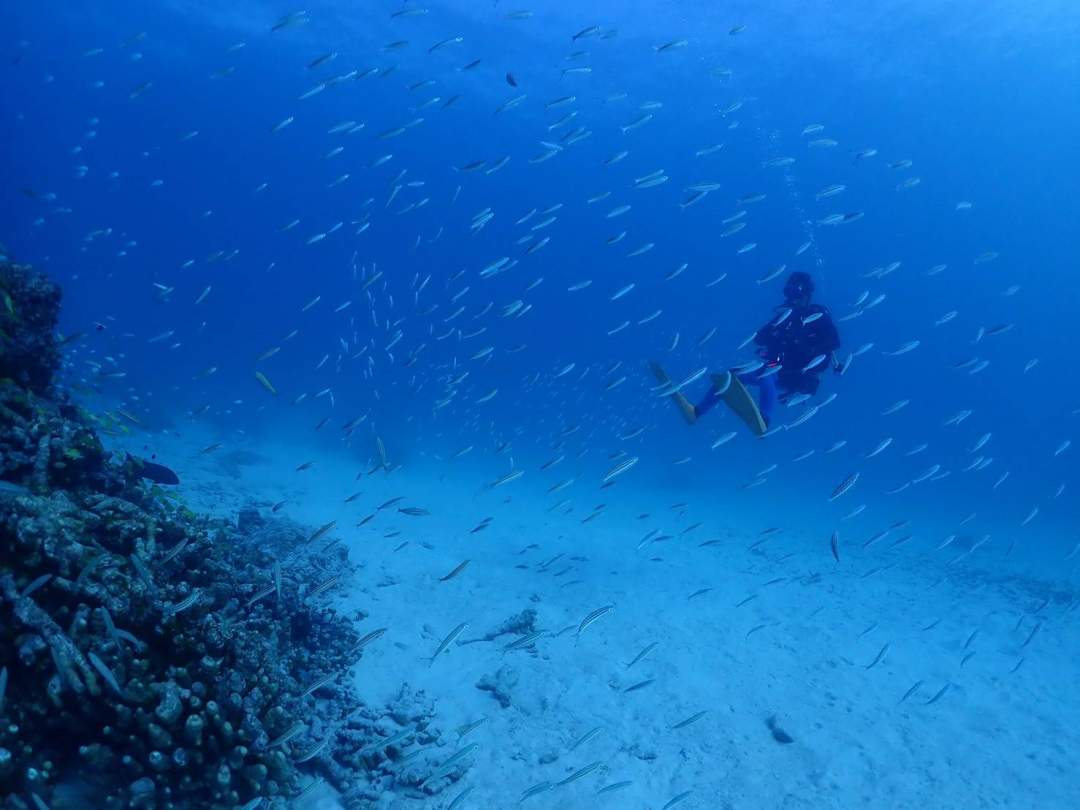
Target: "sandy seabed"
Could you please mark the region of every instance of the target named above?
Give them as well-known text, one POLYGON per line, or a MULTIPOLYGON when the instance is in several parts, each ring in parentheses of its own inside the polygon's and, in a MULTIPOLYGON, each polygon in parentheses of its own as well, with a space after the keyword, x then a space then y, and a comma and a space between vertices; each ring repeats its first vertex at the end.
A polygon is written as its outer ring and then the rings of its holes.
MULTIPOLYGON (((1035 579, 984 576, 967 561, 934 553, 925 541, 893 546, 898 534, 864 549, 862 540, 841 546, 839 563, 831 556, 827 534, 798 527, 793 515, 714 510, 707 499, 679 507, 669 493, 636 489, 630 475, 610 490, 550 494, 529 476, 491 490, 469 459, 419 458, 389 474, 369 474, 366 462, 342 453, 267 441, 199 454, 214 438, 195 429, 153 437, 154 448, 184 479, 179 490, 193 508, 233 517, 241 507, 286 502, 279 513, 317 528, 331 521, 362 573, 340 586, 330 602, 341 610, 367 613, 362 629, 389 628, 354 670, 360 695, 374 706, 394 699, 404 681, 434 701, 446 745, 436 762, 455 753, 458 727, 484 720, 461 744, 477 743, 466 775, 436 797, 422 800, 384 793, 377 808, 447 807, 465 788, 472 790, 457 807, 513 808, 533 785, 558 782, 597 762, 596 770, 520 802, 537 808, 735 808, 1074 808, 1080 792, 1080 612, 1075 593, 1035 579), (528 650, 504 650, 518 635, 493 633, 527 609, 535 611, 535 629, 546 631, 528 650), (469 626, 438 660, 428 661, 446 634, 463 622, 469 626), (355 525, 378 505, 403 496, 362 527, 355 525), (591 611, 615 607, 578 634, 578 627, 591 611), (566 493, 574 497, 574 511, 549 510, 566 493), (589 522, 581 522, 602 501, 610 505, 589 522), (431 514, 407 515, 399 507, 419 507, 431 514), (466 559, 464 571, 442 581, 466 559)), ((312 807, 335 807, 332 796, 313 796, 312 807)))

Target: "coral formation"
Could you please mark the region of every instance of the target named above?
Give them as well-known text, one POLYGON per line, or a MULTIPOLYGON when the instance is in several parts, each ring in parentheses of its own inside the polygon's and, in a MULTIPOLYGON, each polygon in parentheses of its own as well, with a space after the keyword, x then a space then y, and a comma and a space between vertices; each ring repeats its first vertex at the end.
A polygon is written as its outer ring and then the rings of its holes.
POLYGON ((504 665, 498 669, 496 673, 483 676, 476 684, 477 689, 491 693, 493 698, 498 701, 502 708, 508 708, 512 702, 512 692, 519 682, 519 675, 516 668, 504 665))
POLYGON ((61 351, 55 331, 60 294, 49 280, 31 268, 0 262, 0 727, 0 805, 8 809, 82 807, 210 808, 283 807, 319 775, 344 791, 353 787, 349 768, 375 728, 356 713, 349 672, 365 643, 354 629, 356 616, 343 616, 327 606, 328 595, 353 572, 343 548, 326 538, 314 543, 304 527, 244 511, 240 525, 191 513, 174 494, 140 479, 129 459, 115 458, 104 450, 91 419, 51 385, 61 351))
POLYGON ((488 632, 482 637, 482 641, 492 641, 504 635, 524 636, 535 631, 538 616, 536 608, 526 608, 526 609, 506 619, 502 624, 488 632))
POLYGON ((438 793, 462 778, 469 765, 467 756, 451 761, 454 750, 434 725, 435 711, 432 701, 421 691, 415 691, 406 684, 402 686, 394 702, 378 710, 365 708, 353 714, 341 732, 342 738, 349 741, 354 753, 338 758, 356 773, 364 773, 364 779, 355 783, 341 796, 346 810, 367 810, 395 796, 423 799, 438 793))
POLYGON ((19 386, 37 394, 44 392, 51 383, 53 373, 59 362, 59 341, 54 334, 56 326, 61 294, 59 287, 29 266, 18 265, 0 258, 0 378, 10 378, 19 386))

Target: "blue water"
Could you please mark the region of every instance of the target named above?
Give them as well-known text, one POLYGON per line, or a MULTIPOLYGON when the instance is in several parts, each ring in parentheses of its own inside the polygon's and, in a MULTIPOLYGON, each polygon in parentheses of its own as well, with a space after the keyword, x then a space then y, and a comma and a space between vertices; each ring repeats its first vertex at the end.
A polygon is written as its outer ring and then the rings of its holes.
MULTIPOLYGON (((990 538, 973 563, 1000 574, 1024 571, 1075 582, 1078 505, 1075 466, 1080 383, 1074 373, 1078 342, 1075 208, 1080 8, 1067 2, 849 3, 610 3, 573 11, 564 3, 536 2, 528 19, 509 21, 507 3, 432 2, 426 15, 390 17, 416 4, 309 2, 307 24, 269 31, 287 8, 244 2, 90 3, 17 4, 5 29, 3 239, 11 255, 45 267, 66 289, 62 331, 89 331, 72 356, 67 378, 96 408, 124 408, 155 428, 183 431, 192 412, 223 436, 306 436, 325 415, 333 418, 318 440, 326 454, 347 453, 364 469, 382 435, 403 467, 475 445, 468 467, 479 487, 508 471, 498 443, 512 439, 515 467, 531 470, 555 455, 582 452, 581 475, 598 482, 620 449, 641 460, 626 476, 637 487, 751 514, 762 528, 776 522, 865 537, 897 520, 913 520, 919 541, 932 546, 951 533, 990 538), (805 424, 758 442, 719 409, 690 430, 652 388, 645 360, 659 358, 677 380, 704 366, 719 370, 752 357, 735 348, 774 313, 785 276, 756 283, 781 263, 815 276, 818 300, 843 319, 864 291, 883 302, 840 325, 843 355, 872 342, 842 378, 827 372, 816 401, 838 396, 805 424), (541 217, 514 225, 528 211, 559 205, 547 245, 530 256, 518 241, 541 217), (540 164, 531 160, 579 126, 591 133, 540 164), (370 67, 379 72, 297 99, 320 82, 370 67), (744 208, 746 229, 723 239, 721 221, 744 208), (503 256, 520 259, 511 270, 484 279, 479 271, 503 256), (720 187, 686 209, 687 186, 708 182, 720 187), (339 426, 365 412, 369 417, 346 447, 339 426), (459 170, 472 161, 494 162, 511 157, 497 173, 459 170), (633 181, 662 168, 669 182, 636 190, 633 181), (836 502, 827 501, 835 486, 856 471, 860 481, 836 502), (887 494, 935 466, 948 475, 887 494), (817 224, 838 211, 865 214, 850 225, 817 224), (532 308, 521 317, 500 315, 517 298, 532 308), (489 207, 495 218, 472 234, 472 218, 489 207), (327 132, 349 119, 366 126, 351 134, 327 132), (271 397, 253 377, 258 368, 279 391, 271 397), (864 455, 888 436, 894 443, 873 460, 864 455), (614 35, 570 37, 593 24, 614 35), (837 197, 815 199, 831 183, 847 186, 837 197), (447 381, 468 370, 449 405, 447 381), (711 442, 733 429, 738 437, 714 451, 711 442), (953 367, 965 360, 989 361, 982 371, 953 367), (564 450, 554 449, 560 432, 575 425, 564 450), (895 261, 900 267, 881 278, 866 275, 895 261), (956 427, 942 424, 963 409, 972 413, 956 427), (993 459, 982 470, 962 471, 980 456, 993 459), (915 339, 919 348, 900 356, 886 355, 915 339), (547 111, 546 103, 570 94, 575 101, 547 111), (88 360, 127 375, 103 377, 88 360), (521 105, 497 114, 498 106, 522 94, 521 105), (602 161, 623 149, 630 155, 609 167, 602 161), (836 139, 837 146, 807 147, 816 138, 836 139), (977 340, 979 328, 1012 327, 977 340), (774 463, 766 483, 745 488, 774 463), (422 117, 402 135, 379 137, 422 117), (647 111, 652 120, 622 132, 647 111), (762 165, 790 155, 791 166, 762 165)), ((619 502, 619 487, 581 500, 619 502)))
MULTIPOLYGON (((841 326, 845 351, 874 342, 844 380, 826 379, 822 392, 841 396, 769 458, 845 438, 847 450, 813 468, 828 480, 844 476, 881 437, 896 439, 871 474, 890 487, 936 463, 953 470, 980 434, 993 431, 991 467, 919 490, 917 509, 982 511, 1009 528, 1035 506, 1064 532, 1077 513, 1071 497, 1048 498, 1070 475, 1070 453, 1051 455, 1074 431, 1080 386, 1069 372, 1078 343, 1068 315, 1077 305, 1070 197, 1079 170, 1069 158, 1078 65, 1063 46, 1078 14, 1062 3, 1020 12, 965 3, 950 10, 881 4, 858 13, 839 7, 804 16, 779 3, 766 10, 640 4, 581 15, 538 6, 529 20, 505 20, 508 8, 457 3, 412 18, 319 5, 305 25, 270 33, 275 15, 257 7, 178 3, 165 8, 72 3, 61 11, 20 4, 9 32, 10 65, 3 75, 9 164, 4 189, 8 248, 24 261, 45 262, 66 285, 65 327, 74 330, 115 316, 98 338, 101 351, 123 351, 127 385, 155 392, 158 419, 209 403, 251 427, 293 418, 296 413, 266 400, 251 377, 252 361, 296 327, 301 333, 260 369, 282 384, 281 399, 333 385, 337 412, 366 411, 391 433, 409 420, 451 433, 479 417, 458 404, 430 420, 438 375, 475 348, 496 346, 489 363, 473 364, 463 403, 499 387, 485 415, 506 431, 546 418, 655 425, 655 401, 642 391, 642 359, 660 356, 675 375, 743 360, 733 348, 768 317, 783 282, 753 283, 781 263, 816 275, 819 300, 843 317, 863 290, 888 295, 880 306, 841 326), (521 254, 519 216, 559 203, 550 243, 508 273, 484 280, 476 273, 496 258, 521 254), (339 336, 362 343, 386 337, 385 320, 405 316, 399 355, 367 378, 361 361, 337 361, 339 336), (438 342, 428 334, 453 309, 447 297, 467 285, 465 330, 486 325, 482 337, 438 342), (383 270, 373 328, 350 267, 354 264, 383 270), (721 240, 717 221, 738 212, 737 197, 759 192, 767 199, 748 206, 747 229, 721 240), (527 162, 578 125, 592 134, 541 165, 527 162), (300 102, 296 97, 328 78, 373 67, 393 74, 346 81, 300 102), (618 359, 630 381, 612 393, 597 393, 602 370, 618 359), (410 300, 417 275, 432 276, 421 301, 441 308, 425 319, 410 300), (498 174, 460 173, 454 166, 512 156, 498 174), (831 212, 866 212, 859 222, 835 227, 810 225, 831 212), (722 187, 684 210, 685 186, 702 181, 722 187), (564 379, 528 388, 522 381, 538 371, 545 378, 571 361, 578 367, 564 379), (652 189, 632 189, 632 180, 662 167, 672 180, 652 189), (534 307, 522 319, 493 317, 516 297, 534 307), (649 100, 663 103, 647 124, 623 134, 649 100), (662 317, 609 338, 605 332, 657 310, 662 317), (568 38, 595 19, 616 36, 568 38), (973 356, 991 363, 977 376, 950 366, 973 356), (469 218, 490 206, 496 218, 474 236, 469 218), (422 180, 386 206, 393 179, 407 169, 400 183, 422 180), (1007 323, 1013 330, 974 344, 977 329, 1007 323), (328 135, 326 130, 348 119, 366 124, 359 133, 328 135), (459 95, 456 105, 413 111, 430 97, 459 95), (958 429, 942 429, 941 421, 963 408, 974 412, 958 429), (426 340, 418 366, 401 369, 401 356, 426 340), (902 358, 880 356, 914 338, 922 345, 902 358), (818 201, 815 193, 833 182, 848 186, 841 195, 818 201), (397 138, 377 135, 419 117, 425 120, 397 138), (863 275, 892 261, 902 266, 882 280, 863 275), (912 403, 890 419, 877 414, 899 398, 912 403), (924 442, 930 449, 909 461, 896 452, 924 442), (796 156, 791 167, 762 168, 763 160, 796 156), (656 54, 652 46, 686 37, 689 44, 656 54), (167 303, 156 300, 153 282, 175 288, 167 303), (346 224, 319 244, 304 243, 338 222, 346 224), (615 303, 608 296, 631 280, 637 289, 615 303), (498 105, 522 93, 522 105, 495 116, 498 105), (571 110, 580 114, 550 134, 546 127, 571 110), (369 214, 372 226, 358 237, 350 223, 369 214), (1011 475, 990 500, 989 485, 1007 468, 1011 475), (545 112, 545 102, 567 95, 576 102, 545 112), (603 213, 626 202, 633 210, 611 221, 603 213), (630 156, 609 168, 600 161, 625 148, 630 156), (311 70, 303 66, 328 51, 339 56, 311 70), (817 136, 839 140, 837 147, 807 148, 817 136), (395 211, 426 197, 427 206, 399 217, 395 211), (634 259, 624 254, 649 241, 656 248, 634 259), (220 369, 209 382, 191 378, 210 365, 220 369), (176 332, 163 346, 145 340, 169 329, 176 332), (464 38, 428 54, 429 46, 452 35, 464 38), (669 283, 662 276, 685 262, 689 270, 669 283), (565 287, 584 278, 594 285, 571 295, 565 287), (582 199, 610 189, 611 197, 589 206, 582 199), (724 149, 695 159, 695 151, 720 142, 724 149), (592 73, 560 76, 562 68, 582 65, 592 73), (275 134, 270 128, 291 114, 296 123, 275 134), (812 236, 813 248, 794 259, 794 248, 812 236), (529 348, 509 357, 498 349, 522 343, 529 348), (918 187, 896 191, 905 177, 921 178, 918 187), (973 260, 987 250, 1001 255, 985 265, 973 260), (318 294, 323 300, 308 314, 298 309, 318 294), (960 313, 946 326, 933 323, 951 309, 960 313), (604 240, 625 229, 626 239, 609 248, 604 240), (699 350, 695 342, 714 326, 716 335, 699 350), (826 125, 819 134, 799 134, 811 122, 826 125), (572 384, 584 368, 593 368, 586 385, 572 384), (490 300, 491 316, 470 320, 490 300)), ((654 427, 635 452, 664 459, 663 443, 684 440, 675 423, 654 427)), ((695 435, 693 476, 709 479, 713 463, 695 435)))

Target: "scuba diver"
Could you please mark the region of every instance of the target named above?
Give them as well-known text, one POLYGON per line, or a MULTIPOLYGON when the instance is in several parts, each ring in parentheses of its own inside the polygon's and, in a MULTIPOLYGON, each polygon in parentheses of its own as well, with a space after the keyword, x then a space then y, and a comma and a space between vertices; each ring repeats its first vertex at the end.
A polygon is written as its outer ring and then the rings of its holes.
POLYGON ((723 400, 759 437, 767 432, 777 402, 788 403, 805 400, 817 392, 821 375, 829 365, 839 374, 845 370, 835 355, 841 343, 836 326, 827 308, 811 302, 815 283, 806 272, 793 272, 784 285, 784 303, 777 307, 777 314, 758 330, 753 339, 758 348, 758 360, 719 374, 712 375, 712 384, 702 400, 695 405, 681 392, 682 384, 675 386, 661 366, 655 362, 651 364, 654 374, 679 408, 687 422, 692 424, 723 400), (759 391, 756 405, 745 385, 755 385, 759 391))

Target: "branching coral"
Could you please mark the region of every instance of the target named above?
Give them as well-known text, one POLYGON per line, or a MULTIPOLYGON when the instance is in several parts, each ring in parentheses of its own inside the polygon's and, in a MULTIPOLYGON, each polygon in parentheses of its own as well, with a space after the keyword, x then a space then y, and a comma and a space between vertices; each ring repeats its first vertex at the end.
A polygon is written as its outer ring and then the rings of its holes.
POLYGON ((308 542, 310 530, 282 521, 244 520, 244 532, 221 519, 201 518, 134 475, 129 464, 106 454, 90 420, 50 386, 59 358, 54 330, 59 294, 48 281, 28 268, 0 263, 0 288, 5 292, 0 379, 0 791, 5 808, 73 807, 236 808, 263 798, 280 807, 318 773, 343 789, 351 787, 353 760, 364 726, 353 719, 359 704, 349 685, 361 642, 353 621, 328 607, 334 584, 353 573, 343 548, 308 542), (82 786, 79 799, 66 799, 60 787, 82 786))

